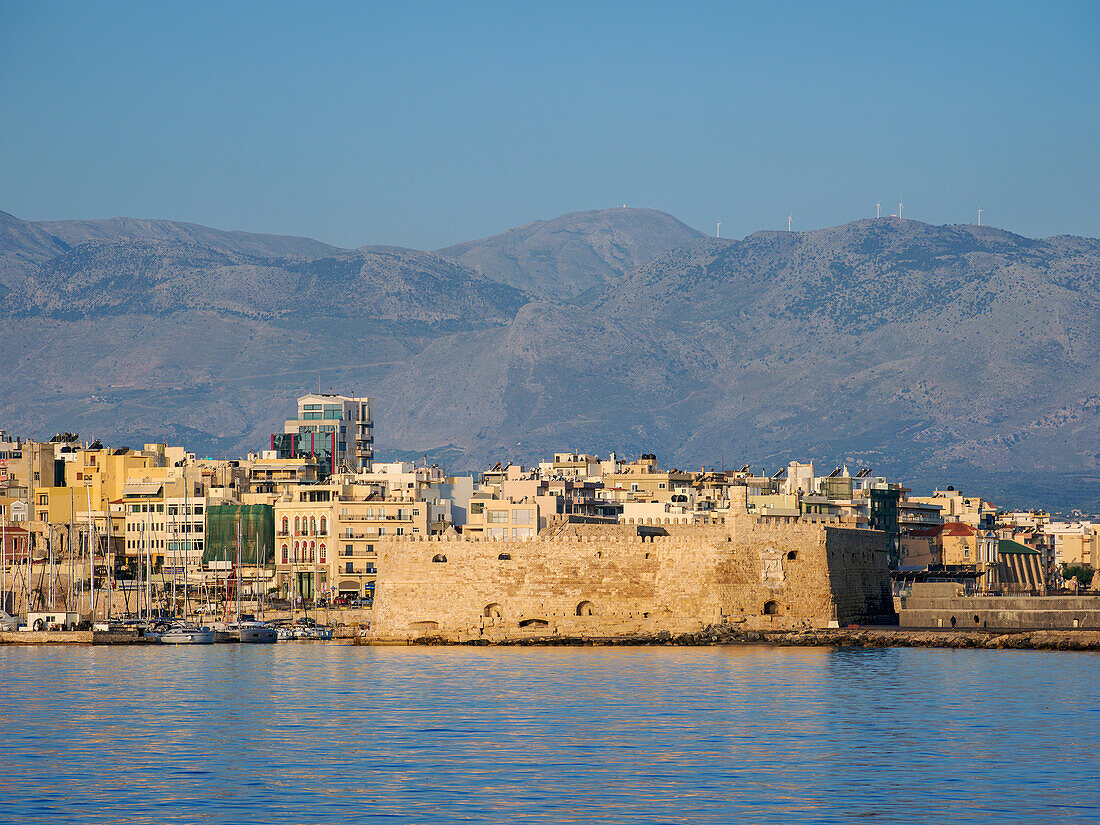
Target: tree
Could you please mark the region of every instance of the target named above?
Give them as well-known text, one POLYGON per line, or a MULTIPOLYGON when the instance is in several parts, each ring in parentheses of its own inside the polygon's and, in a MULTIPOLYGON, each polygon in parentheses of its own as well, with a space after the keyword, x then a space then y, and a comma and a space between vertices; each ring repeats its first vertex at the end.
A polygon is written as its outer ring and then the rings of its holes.
POLYGON ((1069 564, 1063 563, 1062 568, 1062 577, 1067 581, 1072 578, 1076 578, 1079 585, 1085 588, 1089 587, 1092 581, 1095 571, 1089 566, 1080 564, 1069 564))

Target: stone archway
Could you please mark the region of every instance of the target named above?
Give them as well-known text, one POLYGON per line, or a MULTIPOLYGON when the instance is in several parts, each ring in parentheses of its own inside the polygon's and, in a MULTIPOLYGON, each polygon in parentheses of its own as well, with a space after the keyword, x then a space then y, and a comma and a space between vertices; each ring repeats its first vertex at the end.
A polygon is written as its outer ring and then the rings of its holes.
POLYGON ((590 616, 595 615, 595 608, 592 602, 586 600, 579 603, 576 608, 576 616, 590 616))

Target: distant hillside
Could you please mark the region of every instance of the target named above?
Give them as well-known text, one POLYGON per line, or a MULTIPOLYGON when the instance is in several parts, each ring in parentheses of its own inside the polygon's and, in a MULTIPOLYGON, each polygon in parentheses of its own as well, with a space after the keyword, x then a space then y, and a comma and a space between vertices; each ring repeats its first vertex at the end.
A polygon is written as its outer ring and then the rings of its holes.
POLYGON ((57 238, 27 222, 19 219, 5 212, 0 211, 0 296, 19 283, 40 264, 66 251, 69 246, 57 238))
POLYGON ((91 242, 110 243, 137 241, 200 247, 211 251, 267 258, 315 258, 340 252, 338 248, 307 238, 223 231, 194 224, 162 220, 138 220, 126 218, 91 220, 29 222, 0 211, 0 284, 9 288, 17 285, 39 265, 77 246, 91 242))
POLYGON ((191 223, 163 220, 149 220, 126 218, 113 218, 101 220, 36 221, 33 226, 72 246, 94 241, 105 241, 109 242, 127 240, 176 243, 200 246, 220 251, 263 257, 283 257, 312 258, 337 253, 338 248, 309 238, 219 230, 191 223))
POLYGON ((609 282, 664 253, 704 236, 670 215, 651 209, 618 208, 569 214, 550 220, 533 222, 496 236, 455 245, 438 251, 440 255, 452 258, 496 280, 551 298, 571 298, 593 287, 609 282))
POLYGON ((279 319, 311 327, 318 318, 456 325, 460 328, 507 322, 528 299, 523 292, 488 280, 446 259, 418 251, 386 247, 366 248, 308 261, 257 258, 194 245, 167 242, 125 241, 81 244, 41 265, 0 303, 0 310, 14 317, 42 315, 68 320, 132 314, 160 315, 183 311, 205 311, 270 320, 279 319))
MULTIPOLYGON (((761 232, 737 242, 697 236, 589 289, 583 302, 533 296, 441 255, 387 247, 331 252, 312 258, 262 255, 187 241, 134 239, 69 243, 16 225, 21 245, 5 247, 27 272, 0 303, 0 428, 41 437, 68 428, 111 441, 181 440, 201 452, 238 454, 262 446, 303 390, 320 385, 376 397, 377 446, 383 455, 444 454, 452 469, 475 468, 503 459, 531 460, 557 449, 658 453, 663 463, 685 467, 749 463, 774 469, 793 458, 871 467, 926 489, 933 483, 964 485, 1008 504, 1100 509, 1100 241, 1066 236, 1035 241, 989 227, 941 226, 886 217, 805 233, 761 232)), ((534 258, 528 281, 536 284, 543 266, 534 258)), ((552 256, 566 260, 569 234, 552 256)))

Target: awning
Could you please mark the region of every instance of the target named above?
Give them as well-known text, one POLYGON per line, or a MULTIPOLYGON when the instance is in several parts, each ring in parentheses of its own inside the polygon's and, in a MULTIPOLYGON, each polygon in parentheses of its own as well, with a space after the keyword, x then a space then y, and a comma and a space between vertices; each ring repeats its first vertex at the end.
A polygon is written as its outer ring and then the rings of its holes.
POLYGON ((159 495, 165 483, 157 481, 127 481, 124 485, 123 492, 124 496, 150 496, 159 495))

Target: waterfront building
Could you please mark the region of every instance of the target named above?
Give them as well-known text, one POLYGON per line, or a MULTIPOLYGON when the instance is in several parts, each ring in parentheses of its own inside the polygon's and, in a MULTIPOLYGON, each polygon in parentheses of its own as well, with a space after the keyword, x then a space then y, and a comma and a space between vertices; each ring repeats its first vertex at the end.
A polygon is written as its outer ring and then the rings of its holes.
POLYGON ((319 477, 323 479, 332 473, 369 471, 373 460, 373 439, 372 400, 368 397, 353 397, 324 393, 302 395, 298 400, 297 418, 286 420, 283 433, 273 434, 271 438, 271 449, 279 458, 290 459, 306 456, 317 458, 319 477))
POLYGON ((120 506, 124 521, 123 530, 125 537, 121 555, 130 561, 123 564, 139 563, 140 558, 148 556, 157 571, 185 573, 202 567, 205 544, 207 502, 206 493, 201 481, 187 477, 185 468, 164 468, 163 476, 158 478, 150 473, 130 478, 123 486, 123 496, 115 503, 120 506))
POLYGON ((944 522, 960 522, 976 528, 990 529, 996 525, 997 507, 979 496, 968 496, 949 487, 945 490, 935 490, 931 496, 912 496, 908 499, 912 502, 934 505, 940 508, 944 522))

